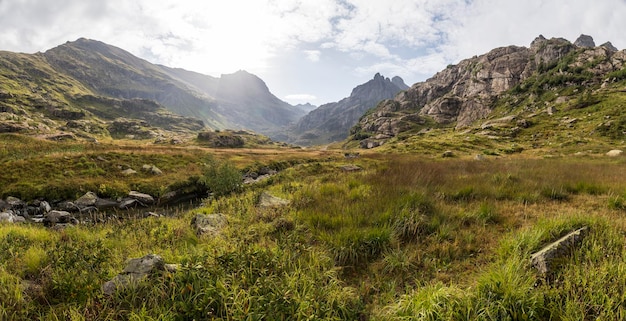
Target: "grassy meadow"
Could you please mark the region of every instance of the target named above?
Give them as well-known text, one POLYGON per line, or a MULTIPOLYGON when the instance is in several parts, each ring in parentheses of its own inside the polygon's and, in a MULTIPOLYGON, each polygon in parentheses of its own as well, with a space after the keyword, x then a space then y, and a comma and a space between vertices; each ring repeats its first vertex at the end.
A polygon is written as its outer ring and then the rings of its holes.
POLYGON ((159 218, 112 220, 102 224, 82 225, 57 231, 33 224, 0 224, 0 320, 543 320, 625 320, 626 316, 626 159, 594 155, 543 158, 520 153, 476 160, 468 154, 450 158, 428 155, 365 152, 358 158, 346 160, 340 150, 253 149, 219 150, 189 146, 171 147, 148 145, 48 143, 9 134, 2 137, 0 195, 34 199, 58 192, 57 198, 75 198, 90 190, 110 198, 134 189, 158 195, 192 181, 219 182, 219 172, 206 169, 214 164, 230 164, 242 173, 264 167, 279 169, 279 174, 254 185, 236 186, 204 201, 200 207, 159 218), (133 288, 122 290, 105 297, 100 286, 122 271, 127 260, 153 253, 161 255, 167 263, 180 263, 180 270, 152 275, 133 288), (580 246, 562 261, 552 277, 543 279, 530 265, 530 254, 572 230, 585 225, 591 230, 580 246), (224 213, 229 224, 215 236, 197 236, 189 222, 198 213, 224 213), (150 163, 163 170, 164 175, 121 176, 119 166, 140 167, 150 163), (265 192, 291 201, 289 206, 263 208, 257 205, 261 194, 265 192), (358 165, 362 170, 345 171, 343 165, 358 165))

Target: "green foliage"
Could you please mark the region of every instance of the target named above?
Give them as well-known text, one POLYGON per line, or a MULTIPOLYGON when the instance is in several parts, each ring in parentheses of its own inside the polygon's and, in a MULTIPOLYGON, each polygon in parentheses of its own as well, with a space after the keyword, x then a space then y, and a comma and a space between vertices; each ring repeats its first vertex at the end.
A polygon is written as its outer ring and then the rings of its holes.
POLYGON ((202 176, 199 181, 203 185, 212 192, 215 197, 225 196, 233 192, 238 192, 241 188, 242 180, 242 176, 238 169, 228 162, 219 162, 212 160, 210 160, 204 171, 202 176))

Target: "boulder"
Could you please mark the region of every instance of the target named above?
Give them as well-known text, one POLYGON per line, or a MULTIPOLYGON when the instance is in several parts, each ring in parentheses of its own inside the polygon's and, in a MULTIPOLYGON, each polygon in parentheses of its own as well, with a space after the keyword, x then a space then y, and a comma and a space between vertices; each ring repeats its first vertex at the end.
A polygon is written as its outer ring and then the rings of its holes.
POLYGON ((26 205, 26 203, 19 199, 15 197, 10 196, 6 198, 6 203, 13 209, 20 209, 25 207, 26 205))
POLYGON ((227 224, 227 220, 224 214, 198 214, 193 217, 191 221, 191 226, 195 229, 197 236, 204 235, 208 235, 213 236, 217 235, 222 228, 227 224))
POLYGON ((51 211, 53 209, 47 201, 41 201, 39 204, 39 208, 42 213, 47 213, 51 211))
POLYGON ((45 214, 42 222, 43 222, 44 226, 52 227, 58 224, 74 224, 72 225, 78 224, 78 220, 72 216, 69 212, 53 210, 45 214))
POLYGON ((452 151, 448 150, 442 153, 442 157, 446 158, 453 157, 454 157, 454 153, 452 151))
POLYGON ((267 192, 263 192, 260 197, 259 200, 259 206, 263 208, 272 207, 278 207, 285 206, 290 204, 290 201, 285 199, 280 198, 272 195, 267 192))
POLYGON ((154 175, 160 175, 164 173, 157 167, 153 165, 149 165, 145 164, 142 167, 142 171, 150 173, 154 175))
POLYGON ((610 150, 610 151, 606 153, 606 156, 612 157, 616 157, 622 155, 623 151, 621 150, 613 149, 615 150, 610 150))
POLYGON ((10 211, 2 212, 0 214, 0 222, 3 222, 14 223, 17 216, 13 213, 15 212, 8 210, 10 211))
POLYGON ((474 159, 478 161, 482 161, 485 160, 485 156, 481 154, 476 154, 478 155, 475 155, 474 159))
POLYGON ((548 275, 554 271, 556 261, 568 255, 572 251, 573 247, 579 244, 587 233, 588 229, 587 227, 583 227, 568 234, 554 242, 546 246, 539 251, 531 255, 531 264, 543 275, 548 275))
POLYGON ((74 204, 82 208, 85 207, 95 206, 99 198, 98 197, 95 193, 91 192, 88 192, 82 196, 76 200, 75 199, 74 204))
POLYGON ((128 195, 128 197, 139 201, 144 204, 151 204, 155 203, 155 199, 150 195, 143 193, 142 193, 135 191, 130 191, 128 195))
POLYGON ((131 168, 126 168, 128 169, 123 170, 121 173, 126 176, 128 176, 136 174, 137 172, 131 168))
POLYGON ((114 294, 118 289, 125 289, 134 286, 144 278, 151 274, 157 273, 161 271, 165 271, 165 262, 161 256, 154 254, 148 254, 146 256, 129 260, 123 272, 114 277, 113 279, 103 284, 102 289, 105 295, 109 296, 114 294))

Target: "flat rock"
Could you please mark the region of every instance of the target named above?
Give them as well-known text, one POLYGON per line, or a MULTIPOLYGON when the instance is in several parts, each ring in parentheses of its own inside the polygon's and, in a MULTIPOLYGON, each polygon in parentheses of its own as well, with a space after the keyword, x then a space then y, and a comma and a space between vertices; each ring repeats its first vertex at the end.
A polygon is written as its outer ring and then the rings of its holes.
POLYGON ((260 197, 259 202, 259 206, 262 207, 278 207, 285 206, 290 204, 290 201, 285 199, 280 198, 272 195, 267 192, 263 192, 260 197))
POLYGON ((572 248, 580 243, 588 231, 588 227, 583 227, 568 234, 554 242, 546 246, 539 251, 531 255, 531 263, 541 274, 546 275, 550 274, 554 269, 555 261, 566 256, 571 252, 572 248))
POLYGON ((610 150, 610 151, 606 153, 606 156, 612 157, 616 157, 622 155, 623 153, 623 151, 622 150, 614 149, 615 150, 610 150))
POLYGON ((144 204, 151 204, 155 203, 155 199, 150 195, 136 191, 130 191, 128 195, 129 198, 135 199, 143 203, 144 204))

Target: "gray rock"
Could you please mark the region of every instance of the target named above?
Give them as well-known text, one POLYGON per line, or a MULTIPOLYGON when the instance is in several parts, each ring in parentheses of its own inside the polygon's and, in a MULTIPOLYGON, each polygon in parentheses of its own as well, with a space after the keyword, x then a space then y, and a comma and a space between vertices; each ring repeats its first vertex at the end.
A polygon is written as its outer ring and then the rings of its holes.
POLYGON ((623 151, 622 150, 614 149, 615 150, 610 150, 610 151, 606 153, 606 156, 612 157, 616 157, 622 155, 623 151))
POLYGON ((82 208, 83 207, 95 206, 95 205, 99 198, 98 197, 95 193, 91 192, 88 192, 82 196, 78 199, 74 201, 74 204, 82 208))
POLYGON ((260 197, 259 202, 259 206, 263 208, 273 207, 277 207, 286 206, 290 204, 290 201, 285 199, 280 198, 272 195, 267 192, 263 192, 260 197))
POLYGON ((26 203, 19 199, 15 197, 10 196, 6 198, 6 202, 11 208, 15 209, 22 208, 26 206, 26 203))
POLYGON ((17 216, 11 211, 8 211, 0 213, 0 222, 3 222, 14 223, 17 216))
POLYGON ((69 212, 63 211, 54 210, 45 214, 42 221, 45 226, 50 227, 54 226, 58 224, 78 224, 78 220, 72 216, 69 212))
POLYGON ((481 154, 478 154, 473 158, 478 161, 482 161, 485 160, 485 156, 481 154))
POLYGON ((139 206, 145 207, 147 206, 136 199, 129 198, 125 198, 119 203, 118 208, 122 209, 126 209, 133 208, 139 206))
POLYGON ((114 294, 118 289, 125 289, 134 286, 148 275, 161 271, 165 271, 165 262, 161 256, 154 254, 148 254, 146 256, 129 260, 122 273, 119 274, 109 281, 103 284, 102 289, 105 295, 109 296, 114 294))
POLYGON ((144 204, 151 204, 155 203, 155 199, 150 195, 143 193, 142 193, 135 191, 130 191, 128 195, 128 197, 139 201, 144 204))
POLYGON ((100 209, 104 209, 116 207, 119 205, 118 203, 112 200, 108 199, 98 198, 98 199, 95 204, 94 204, 96 208, 100 209))
POLYGON ((47 201, 41 201, 39 205, 40 211, 43 213, 47 213, 51 211, 53 209, 47 201))
POLYGON ((192 218, 191 225, 194 229, 197 235, 208 235, 213 236, 217 235, 222 228, 227 224, 227 219, 225 215, 219 213, 217 214, 197 214, 192 218))
POLYGON ((554 271, 556 260, 564 257, 570 253, 573 247, 579 244, 586 235, 588 230, 586 226, 570 233, 565 236, 541 249, 541 250, 531 255, 531 263, 542 275, 547 275, 554 271))
POLYGON ((136 171, 130 168, 123 170, 121 173, 126 176, 128 176, 133 175, 137 173, 136 171))
POLYGON ((449 150, 442 152, 442 157, 446 158, 453 157, 455 156, 453 152, 449 150))
POLYGON ((581 34, 574 43, 575 46, 580 47, 591 48, 595 47, 595 43, 592 37, 588 35, 581 34))
POLYGON ((619 50, 610 42, 606 42, 600 46, 603 47, 607 49, 612 52, 615 52, 619 50))

